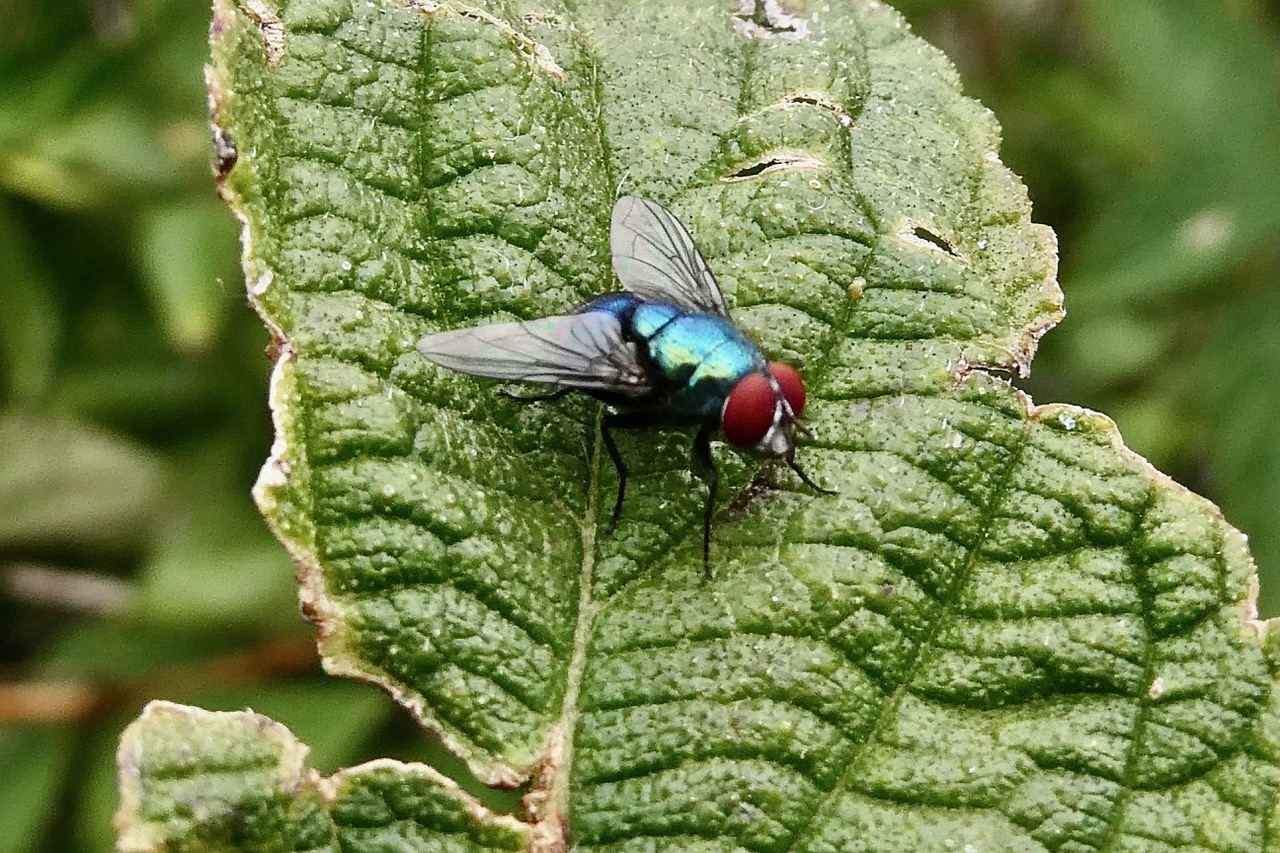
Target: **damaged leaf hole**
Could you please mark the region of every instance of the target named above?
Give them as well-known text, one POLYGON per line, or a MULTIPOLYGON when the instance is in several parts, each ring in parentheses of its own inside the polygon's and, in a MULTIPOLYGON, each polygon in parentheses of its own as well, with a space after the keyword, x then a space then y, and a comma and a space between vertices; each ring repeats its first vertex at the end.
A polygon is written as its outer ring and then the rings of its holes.
POLYGON ((952 247, 945 239, 923 227, 917 226, 912 232, 915 237, 930 243, 949 254, 955 255, 956 254, 952 247))
POLYGON ((794 94, 783 99, 782 104, 784 108, 795 106, 809 106, 828 111, 835 115, 843 127, 850 127, 853 122, 853 118, 848 111, 841 103, 816 94, 794 94))
POLYGON ((824 164, 816 158, 790 155, 773 155, 745 166, 723 177, 723 181, 730 182, 748 179, 780 171, 790 171, 822 168, 824 164))
POLYGON ((901 233, 903 239, 921 246, 940 251, 963 263, 967 260, 950 241, 931 230, 922 226, 916 225, 909 232, 904 228, 901 233))

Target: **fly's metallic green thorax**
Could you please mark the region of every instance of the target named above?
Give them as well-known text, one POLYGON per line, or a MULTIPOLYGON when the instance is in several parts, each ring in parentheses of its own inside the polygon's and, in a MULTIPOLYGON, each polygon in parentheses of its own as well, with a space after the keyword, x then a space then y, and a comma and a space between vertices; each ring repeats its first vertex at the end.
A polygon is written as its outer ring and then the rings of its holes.
POLYGON ((766 362, 759 349, 727 322, 709 315, 685 315, 673 320, 649 341, 650 356, 661 371, 676 382, 671 404, 673 413, 701 421, 718 421, 726 398, 739 380, 749 373, 763 369, 766 362))
POLYGON ((670 419, 679 422, 714 422, 719 418, 726 398, 737 382, 749 373, 762 370, 766 363, 761 351, 730 322, 715 315, 687 311, 669 303, 645 301, 631 295, 611 294, 584 305, 581 311, 608 311, 619 319, 625 337, 637 345, 643 362, 664 396, 664 406, 670 419))

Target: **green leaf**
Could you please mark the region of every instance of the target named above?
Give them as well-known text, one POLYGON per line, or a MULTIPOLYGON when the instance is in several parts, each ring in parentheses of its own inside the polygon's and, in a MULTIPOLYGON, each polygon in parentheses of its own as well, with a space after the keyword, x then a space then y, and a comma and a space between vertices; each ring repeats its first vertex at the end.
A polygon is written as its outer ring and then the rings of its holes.
POLYGON ((193 351, 206 350, 214 341, 231 303, 226 297, 230 288, 221 284, 230 260, 233 230, 224 213, 205 200, 169 204, 150 211, 143 222, 141 237, 141 264, 147 275, 147 281, 167 336, 180 350, 193 351))
POLYGON ((0 369, 4 374, 6 390, 10 399, 25 401, 38 397, 47 387, 51 378, 57 349, 62 330, 49 279, 34 256, 30 239, 17 224, 12 204, 0 201, 0 280, 5 284, 0 290, 0 369))
POLYGON ((156 550, 142 570, 140 611, 154 624, 216 624, 225 626, 280 623, 280 615, 290 613, 296 593, 291 582, 287 557, 281 553, 247 503, 209 500, 172 540, 156 550))
MULTIPOLYGON (((530 786, 521 815, 499 818, 407 765, 377 764, 381 777, 471 817, 468 825, 534 849, 686 850, 1015 850, 1262 849, 1271 840, 1276 784, 1275 668, 1252 610, 1253 567, 1241 538, 1210 505, 1167 480, 1126 449, 1106 417, 1067 406, 1033 407, 1001 374, 1027 369, 1038 337, 1060 318, 1053 234, 1031 222, 1024 188, 998 161, 998 129, 988 111, 960 94, 954 69, 880 3, 766 5, 737 14, 723 5, 588 3, 569 10, 442 3, 220 2, 215 7, 211 92, 226 197, 243 221, 248 290, 280 344, 271 398, 278 439, 255 494, 300 569, 304 610, 316 624, 328 670, 383 684, 488 782, 530 786), (602 536, 617 481, 598 440, 599 406, 580 400, 527 408, 497 397, 492 386, 432 368, 413 351, 421 334, 503 318, 546 316, 614 288, 607 253, 609 208, 618 189, 666 203, 693 230, 740 321, 772 355, 803 364, 811 386, 804 464, 839 497, 816 496, 784 470, 719 448, 724 495, 713 533, 714 583, 701 580, 701 485, 688 474, 687 433, 628 434, 619 444, 633 471, 621 526, 602 536)), ((124 741, 126 849, 216 848, 234 836, 248 850, 332 846, 336 811, 299 779, 296 744, 261 721, 228 726, 189 711, 150 712, 124 741), (176 751, 191 738, 201 749, 180 767, 134 760, 149 749, 176 751)), ((370 831, 413 830, 398 850, 463 846, 436 822, 388 808, 379 794, 370 831)))
POLYGON ((137 539, 158 516, 157 498, 164 473, 158 460, 144 449, 104 431, 69 420, 52 419, 16 412, 0 413, 0 504, 8 509, 0 516, 0 547, 12 550, 51 548, 57 550, 99 548, 118 551, 137 547, 137 539))
POLYGON ((1123 165, 1109 182, 1110 192, 1099 196, 1100 208, 1093 212, 1076 254, 1076 277, 1082 289, 1105 292, 1110 308, 1088 299, 1089 308, 1108 313, 1123 299, 1143 306, 1158 296, 1208 282, 1242 254, 1274 236, 1280 224, 1280 210, 1274 203, 1280 179, 1272 165, 1280 155, 1280 106, 1268 81, 1274 79, 1274 47, 1266 30, 1227 4, 1208 6, 1140 0, 1120 5, 1090 0, 1084 4, 1086 19, 1095 31, 1121 107, 1142 136, 1134 147, 1142 159, 1123 165), (1163 58, 1177 55, 1177 79, 1169 80, 1163 58))
POLYGON ((0 158, 0 188, 50 207, 74 210, 112 203, 124 187, 160 189, 173 179, 173 169, 162 146, 137 110, 125 103, 102 102, 91 109, 71 116, 46 137, 32 140, 28 149, 5 152, 0 158))
POLYGON ((265 692, 257 685, 238 685, 215 687, 203 691, 197 699, 204 708, 236 710, 252 705, 255 711, 287 724, 291 731, 305 739, 310 766, 329 772, 356 761, 368 754, 368 746, 378 728, 400 710, 384 696, 353 683, 322 679, 300 683, 295 679, 278 690, 265 692))
MULTIPOLYGON (((1280 529, 1275 522, 1280 500, 1280 426, 1273 415, 1280 410, 1280 387, 1268 381, 1247 383, 1247 377, 1267 377, 1280 355, 1280 338, 1271 322, 1280 310, 1280 291, 1271 288, 1224 308, 1223 316, 1212 326, 1205 353, 1191 371, 1199 394, 1191 403, 1207 422, 1215 439, 1207 448, 1212 462, 1216 486, 1225 506, 1238 508, 1229 514, 1233 523, 1250 532, 1250 546, 1261 567, 1280 568, 1280 529)), ((1270 586, 1272 609, 1276 608, 1276 589, 1270 586)))
POLYGON ((148 851, 175 840, 183 850, 273 850, 428 849, 421 844, 432 837, 450 839, 437 849, 468 851, 520 850, 525 834, 513 819, 496 818, 487 826, 477 827, 473 821, 485 809, 459 793, 455 784, 426 766, 373 762, 325 779, 303 769, 307 749, 280 725, 250 712, 212 712, 154 701, 122 736, 119 754, 121 809, 116 821, 120 851, 148 851))
POLYGON ((74 744, 68 734, 45 728, 9 726, 0 729, 0 762, 7 770, 0 778, 0 818, 6 830, 0 834, 0 853, 22 853, 38 849, 40 835, 55 812, 60 790, 70 766, 74 744))

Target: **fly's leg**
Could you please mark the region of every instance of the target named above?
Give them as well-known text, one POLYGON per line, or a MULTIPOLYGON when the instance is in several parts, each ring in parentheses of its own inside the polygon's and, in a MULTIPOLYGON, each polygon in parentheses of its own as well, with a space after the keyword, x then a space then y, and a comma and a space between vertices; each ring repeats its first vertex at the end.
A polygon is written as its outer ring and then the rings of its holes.
POLYGON ((544 402, 559 399, 570 393, 574 389, 568 388, 561 388, 545 394, 525 395, 520 395, 501 389, 496 392, 498 396, 515 402, 526 403, 533 403, 544 402))
POLYGON ((804 471, 795 460, 793 455, 787 459, 788 464, 804 483, 815 491, 827 495, 839 495, 838 490, 826 489, 817 485, 804 471))
POLYGON ((601 425, 601 433, 604 445, 612 460, 619 480, 617 495, 610 519, 605 531, 605 537, 612 537, 620 517, 624 499, 628 474, 628 469, 619 452, 610 432, 611 422, 618 416, 612 413, 604 418, 601 425))
POLYGON ((605 416, 601 424, 601 436, 606 449, 615 467, 619 480, 618 492, 610 520, 605 531, 605 538, 613 535, 621 515, 629 471, 618 450, 611 433, 611 429, 638 429, 653 426, 657 421, 650 412, 638 411, 635 412, 612 413, 605 416))
MULTIPOLYGON (((819 486, 811 479, 795 460, 795 447, 793 446, 786 458, 787 463, 805 484, 815 491, 827 495, 839 495, 838 490, 826 489, 819 486)), ((798 422, 794 422, 795 430, 810 438, 814 437, 813 432, 798 422)))
POLYGON ((696 473, 708 483, 708 493, 704 511, 703 528, 703 551, 704 577, 707 582, 714 578, 710 562, 710 531, 719 478, 718 471, 711 453, 710 438, 710 430, 705 424, 699 430, 695 438, 692 453, 692 460, 696 473))

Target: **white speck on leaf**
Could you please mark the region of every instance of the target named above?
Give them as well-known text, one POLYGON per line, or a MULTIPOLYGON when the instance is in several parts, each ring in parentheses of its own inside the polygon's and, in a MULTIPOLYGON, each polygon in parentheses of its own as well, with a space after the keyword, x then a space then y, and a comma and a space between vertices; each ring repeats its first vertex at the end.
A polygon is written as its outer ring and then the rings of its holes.
POLYGON ((274 275, 273 271, 268 269, 256 278, 251 288, 252 292, 255 296, 260 296, 265 293, 272 283, 274 279, 274 275))

